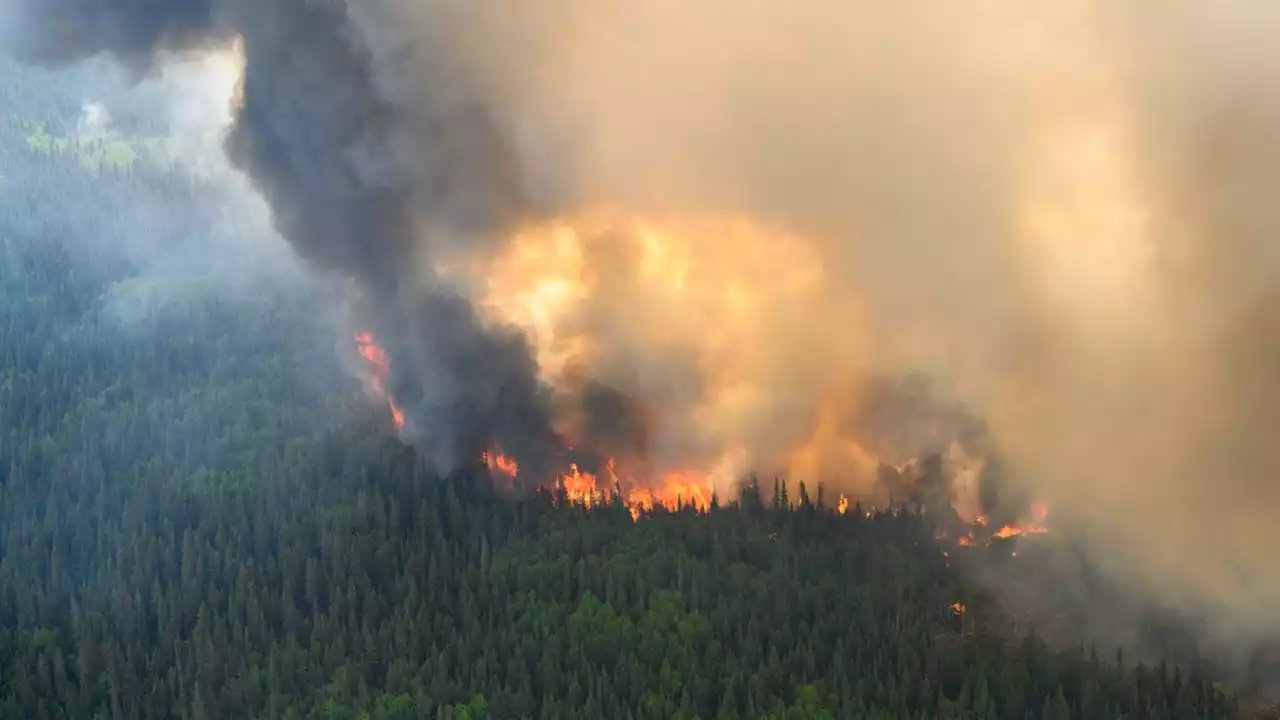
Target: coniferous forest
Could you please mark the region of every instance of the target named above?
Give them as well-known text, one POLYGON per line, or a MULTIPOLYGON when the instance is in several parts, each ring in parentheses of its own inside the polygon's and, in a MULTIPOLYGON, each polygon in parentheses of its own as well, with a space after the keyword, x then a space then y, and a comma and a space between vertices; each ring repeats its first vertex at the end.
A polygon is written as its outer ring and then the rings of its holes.
POLYGON ((818 488, 762 482, 701 512, 656 510, 635 521, 620 505, 586 510, 547 493, 514 500, 491 492, 481 473, 430 477, 341 367, 331 331, 301 273, 288 274, 288 259, 261 249, 215 252, 246 229, 241 194, 222 176, 179 161, 145 94, 95 65, 56 73, 0 65, 0 637, 0 718, 772 718, 1175 719, 1239 717, 1237 702, 1197 668, 1135 665, 1109 647, 1047 645, 1028 632, 1015 637, 981 627, 986 597, 956 572, 925 516, 912 511, 837 513, 818 488), (85 102, 96 97, 111 114, 109 124, 85 102))

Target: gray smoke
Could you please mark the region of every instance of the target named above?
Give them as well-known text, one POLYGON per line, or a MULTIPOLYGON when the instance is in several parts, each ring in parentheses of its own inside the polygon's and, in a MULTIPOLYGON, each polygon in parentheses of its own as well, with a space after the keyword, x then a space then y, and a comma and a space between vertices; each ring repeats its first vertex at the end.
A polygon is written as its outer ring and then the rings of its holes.
POLYGON ((38 63, 66 63, 105 53, 142 75, 174 56, 239 41, 246 66, 226 150, 235 165, 247 173, 270 204, 276 226, 305 260, 358 281, 370 324, 394 359, 390 390, 410 416, 406 431, 444 471, 476 458, 494 440, 531 468, 555 449, 547 402, 526 342, 519 332, 485 326, 465 299, 433 277, 428 259, 450 242, 473 242, 492 236, 523 204, 518 168, 484 102, 440 50, 409 35, 399 24, 407 18, 391 6, 326 0, 170 0, 98 2, 83 0, 33 0, 8 8, 6 37, 20 58, 38 63))

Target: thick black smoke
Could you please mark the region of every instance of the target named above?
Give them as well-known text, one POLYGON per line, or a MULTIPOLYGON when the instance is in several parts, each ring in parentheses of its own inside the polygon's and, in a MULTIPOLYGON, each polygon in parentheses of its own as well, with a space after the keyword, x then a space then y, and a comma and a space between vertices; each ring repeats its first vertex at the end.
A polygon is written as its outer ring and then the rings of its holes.
POLYGON ((468 462, 495 440, 527 466, 534 467, 554 449, 548 402, 525 338, 515 331, 485 327, 470 303, 432 277, 429 262, 440 244, 492 237, 522 206, 517 164, 478 94, 469 95, 466 77, 437 71, 429 48, 413 47, 397 34, 395 18, 375 17, 375 9, 333 0, 24 0, 9 12, 10 45, 28 62, 63 63, 105 53, 144 73, 169 54, 195 51, 239 38, 245 66, 239 104, 226 147, 234 164, 248 174, 270 203, 277 227, 302 257, 324 270, 354 278, 361 284, 379 338, 393 357, 390 389, 409 415, 406 431, 443 470, 468 462))

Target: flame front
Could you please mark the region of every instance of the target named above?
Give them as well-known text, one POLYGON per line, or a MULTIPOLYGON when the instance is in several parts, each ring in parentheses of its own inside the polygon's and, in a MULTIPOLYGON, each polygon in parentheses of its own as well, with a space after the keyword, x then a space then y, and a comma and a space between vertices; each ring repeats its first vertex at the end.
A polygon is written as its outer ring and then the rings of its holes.
POLYGON ((559 484, 569 501, 589 507, 610 501, 616 495, 631 512, 633 519, 638 519, 640 514, 660 506, 672 511, 689 506, 705 511, 710 508, 712 492, 711 480, 707 475, 690 471, 669 472, 652 479, 623 477, 618 474, 616 462, 610 458, 601 474, 607 482, 601 483, 596 474, 582 471, 574 464, 559 479, 559 484))
MULTIPOLYGON (((546 477, 536 477, 496 446, 479 458, 499 480, 558 487, 571 502, 593 507, 616 498, 637 515, 653 508, 710 507, 714 490, 729 491, 748 472, 776 475, 861 495, 892 493, 877 487, 881 465, 896 467, 902 476, 911 453, 921 450, 914 438, 885 438, 897 431, 860 426, 865 378, 877 364, 857 293, 832 272, 822 244, 782 226, 731 213, 639 215, 610 208, 595 208, 519 225, 492 253, 436 258, 435 272, 468 288, 487 322, 520 328, 530 341, 541 380, 550 388, 555 407, 553 432, 580 451, 546 477), (624 398, 620 412, 635 414, 612 428, 597 406, 588 413, 580 388, 593 382, 624 398)), ((943 440, 952 481, 952 503, 963 517, 976 513, 982 457, 970 457, 953 437, 930 437, 928 443, 943 440)), ((405 418, 387 388, 391 359, 368 331, 355 336, 374 394, 389 405, 397 429, 405 418)), ((845 514, 851 502, 842 495, 835 511, 845 514)))
MULTIPOLYGON (((635 519, 659 506, 671 510, 691 507, 704 511, 710 508, 714 491, 712 474, 688 469, 643 473, 620 472, 618 461, 609 457, 598 474, 583 470, 573 462, 553 481, 554 486, 563 491, 568 502, 590 508, 604 504, 618 498, 635 519)), ((404 429, 404 413, 389 393, 386 385, 391 366, 387 352, 377 343, 370 331, 355 333, 356 349, 369 369, 366 379, 372 393, 387 404, 396 430, 404 429)), ((1042 534, 1049 531, 1045 522, 1049 510, 1043 502, 1031 505, 1031 520, 1024 523, 1005 525, 987 537, 1001 539, 1030 534, 1042 534)), ((521 469, 515 458, 495 447, 481 455, 481 461, 495 477, 511 482, 520 477, 521 469)), ((985 534, 989 521, 986 515, 977 515, 970 523, 970 532, 955 539, 961 547, 974 544, 976 532, 985 534)), ((834 510, 841 515, 847 514, 850 504, 848 497, 842 493, 834 510)), ((936 538, 944 539, 947 533, 939 531, 936 538)), ((642 465, 647 459, 629 459, 642 465)))
MULTIPOLYGON (((563 492, 567 502, 589 508, 597 507, 617 499, 628 509, 634 519, 658 506, 671 510, 691 506, 704 511, 709 509, 713 492, 709 476, 691 471, 670 472, 653 479, 625 477, 618 474, 616 461, 608 458, 599 474, 584 470, 577 463, 571 463, 553 480, 554 487, 563 492)), ((482 460, 494 476, 507 480, 513 480, 520 476, 520 466, 515 460, 496 449, 483 453, 482 460)))
MULTIPOLYGON (((570 502, 591 507, 607 502, 624 485, 630 488, 622 498, 634 517, 659 505, 673 510, 689 505, 705 510, 710 507, 712 484, 709 476, 691 471, 675 471, 662 474, 651 483, 641 478, 618 477, 614 460, 608 459, 603 472, 609 482, 600 484, 596 474, 582 470, 573 462, 554 481, 555 486, 562 489, 570 502)), ((376 341, 371 332, 362 331, 355 334, 356 349, 367 367, 366 382, 371 393, 387 404, 393 423, 397 430, 403 429, 405 422, 404 413, 388 392, 386 383, 391 367, 387 352, 376 341)), ((516 459, 496 447, 482 454, 481 461, 494 476, 508 482, 520 477, 521 468, 516 459)))

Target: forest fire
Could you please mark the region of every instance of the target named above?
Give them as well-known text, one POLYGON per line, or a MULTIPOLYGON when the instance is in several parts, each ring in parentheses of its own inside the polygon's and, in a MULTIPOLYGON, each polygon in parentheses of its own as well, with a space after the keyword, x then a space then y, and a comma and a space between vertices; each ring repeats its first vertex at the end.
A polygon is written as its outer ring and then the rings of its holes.
POLYGON ((1045 523, 1049 508, 1043 503, 1033 503, 1031 507, 1031 520, 1024 523, 1010 524, 1004 525, 994 533, 992 537, 1003 539, 1024 535, 1044 534, 1048 532, 1048 528, 1045 523))
MULTIPOLYGON (((435 258, 433 271, 471 291, 485 324, 517 330, 527 343, 539 386, 550 390, 550 427, 530 429, 554 438, 537 459, 493 445, 479 458, 497 481, 559 488, 571 502, 593 507, 616 500, 637 514, 652 508, 710 507, 713 488, 727 488, 748 473, 840 482, 843 490, 901 498, 930 483, 929 493, 971 513, 984 459, 957 439, 969 432, 959 412, 936 402, 920 384, 897 384, 870 371, 858 296, 848 284, 833 282, 817 242, 781 225, 734 213, 666 212, 642 215, 609 207, 594 207, 518 225, 491 255, 435 258), (824 348, 798 362, 783 346, 824 348), (934 462, 910 455, 924 447, 936 448, 934 462)), ((397 429, 406 419, 387 388, 390 358, 367 331, 355 336, 373 394, 390 407, 397 429)), ((842 495, 834 510, 847 514, 851 501, 842 495)), ((479 436, 497 444, 501 433, 479 436)))
POLYGON ((595 475, 591 473, 583 473, 576 464, 570 463, 568 470, 557 478, 557 486, 564 491, 569 501, 589 508, 594 504, 599 504, 603 499, 603 489, 598 489, 595 475))
POLYGON ((397 430, 403 430, 405 423, 404 412, 395 402, 385 386, 390 373, 390 361, 384 349, 377 344, 371 332, 363 331, 354 335, 358 352, 369 366, 369 373, 366 378, 372 393, 387 403, 394 426, 397 430))
MULTIPOLYGON (((1048 505, 1042 502, 1031 503, 1029 520, 1001 525, 998 529, 991 531, 989 518, 985 515, 978 515, 968 524, 965 533, 955 535, 955 543, 961 547, 968 547, 978 544, 987 545, 993 540, 1006 539, 1022 536, 1047 534, 1049 530, 1046 520, 1048 515, 1048 505)), ((935 533, 935 540, 946 540, 950 535, 946 529, 938 529, 935 533)))
MULTIPOLYGON (((628 509, 633 519, 660 506, 672 512, 689 506, 705 512, 710 507, 713 494, 712 476, 692 470, 678 470, 652 473, 620 471, 618 460, 606 456, 594 472, 574 462, 565 462, 563 469, 548 479, 531 478, 532 483, 562 491, 567 502, 589 508, 597 507, 617 501, 628 509)), ((954 537, 954 542, 961 547, 989 544, 992 540, 1047 533, 1048 505, 1038 502, 1031 505, 1030 520, 1007 524, 992 532, 988 515, 978 514, 967 525, 967 531, 954 537)), ((387 405, 396 429, 403 429, 405 421, 404 413, 387 391, 386 381, 390 373, 390 361, 386 352, 367 330, 355 334, 356 348, 369 370, 365 378, 372 393, 387 405)), ((496 446, 481 454, 480 460, 494 479, 508 486, 521 477, 521 466, 517 459, 496 446)), ((833 510, 843 516, 850 508, 849 497, 841 493, 833 510)), ((947 540, 950 532, 940 528, 935 534, 936 540, 947 540)), ((896 468, 897 476, 901 476, 903 468, 896 468)), ((913 460, 908 465, 920 464, 913 460)))
MULTIPOLYGON (((779 223, 729 211, 704 212, 668 209, 639 213, 602 204, 520 224, 503 240, 497 253, 440 261, 435 268, 442 276, 468 286, 487 322, 519 329, 529 342, 540 379, 572 407, 555 418, 557 433, 620 463, 644 463, 634 474, 645 476, 696 468, 726 485, 751 470, 796 477, 851 472, 873 480, 875 455, 850 438, 859 406, 856 376, 867 357, 855 292, 846 284, 832 284, 816 242, 779 223), (581 410, 581 388, 594 385, 606 387, 620 411, 603 418, 581 410), (800 362, 778 349, 784 345, 824 348, 800 362), (589 439, 599 431, 612 435, 603 448, 589 439), (797 418, 782 428, 765 432, 785 416, 797 418), (599 430, 601 422, 625 427, 599 430)), ((702 482, 683 490, 697 503, 707 499, 702 482)))
MULTIPOLYGON (((569 502, 591 507, 609 502, 616 494, 636 518, 642 512, 661 506, 671 510, 689 506, 704 510, 710 507, 712 493, 710 477, 691 471, 676 471, 664 473, 651 485, 629 476, 620 475, 614 459, 605 459, 601 473, 585 471, 572 462, 548 484, 562 490, 569 502)), ((385 384, 390 373, 390 361, 386 352, 376 341, 371 332, 362 331, 355 334, 356 349, 367 365, 366 383, 372 394, 387 404, 393 423, 397 430, 403 429, 405 422, 404 412, 390 395, 385 384)), ((496 447, 483 453, 480 459, 494 477, 509 483, 520 477, 521 469, 517 460, 496 447)))
MULTIPOLYGON (((554 488, 562 492, 567 502, 588 508, 597 507, 617 501, 627 508, 634 519, 658 507, 675 511, 689 506, 704 511, 710 508, 713 494, 713 480, 711 474, 690 470, 651 471, 644 469, 631 473, 621 467, 645 467, 644 459, 628 459, 621 463, 613 457, 600 458, 593 471, 573 461, 565 461, 561 470, 546 478, 526 478, 516 458, 496 446, 481 454, 480 460, 493 478, 505 485, 513 484, 517 479, 529 479, 531 484, 554 488)), ((357 350, 367 369, 364 378, 371 393, 387 406, 395 429, 402 430, 405 424, 405 414, 390 394, 386 384, 390 375, 391 363, 386 350, 378 344, 371 332, 361 331, 354 335, 357 350)), ((988 516, 979 514, 968 523, 966 532, 955 535, 954 542, 961 547, 989 544, 992 540, 1048 533, 1046 518, 1049 510, 1044 503, 1033 503, 1028 521, 1002 525, 998 530, 990 531, 988 516)), ((850 506, 849 496, 841 494, 833 510, 840 515, 846 514, 850 506)), ((904 477, 904 468, 913 468, 921 462, 914 460, 895 470, 894 477, 904 477)), ((947 540, 950 532, 939 528, 934 537, 939 540, 947 540)))
MULTIPOLYGON (((620 475, 614 459, 607 459, 598 474, 584 470, 576 463, 571 463, 550 484, 557 489, 563 491, 568 502, 590 508, 608 503, 617 497, 637 520, 641 513, 661 506, 669 510, 677 510, 691 505, 701 511, 710 508, 712 491, 710 480, 707 476, 692 472, 673 472, 662 475, 651 485, 620 475)), ((512 481, 520 475, 519 463, 496 449, 483 454, 483 461, 493 475, 512 481)))
POLYGON ((512 458, 502 453, 501 450, 496 449, 494 450, 485 452, 482 456, 482 460, 487 467, 492 471, 512 479, 518 476, 519 470, 519 464, 512 458))
MULTIPOLYGON (((594 472, 575 462, 565 462, 562 470, 547 479, 531 478, 531 483, 561 490, 568 502, 590 508, 618 501, 629 510, 634 519, 660 506, 675 511, 688 506, 704 511, 710 508, 713 494, 713 480, 711 474, 690 470, 628 472, 620 470, 619 462, 611 457, 604 457, 594 472)), ((367 369, 364 379, 371 393, 388 407, 393 424, 397 430, 404 430, 405 414, 390 394, 386 384, 390 374, 391 362, 385 349, 378 344, 371 332, 362 330, 354 335, 357 350, 367 369)), ((1008 524, 993 532, 987 531, 988 517, 980 514, 970 523, 968 533, 955 536, 955 542, 963 547, 1021 535, 1046 533, 1047 506, 1038 502, 1032 506, 1032 519, 1026 523, 1008 524)), ((494 478, 507 486, 523 478, 521 466, 517 459, 496 446, 481 454, 480 460, 494 478)), ((841 494, 833 510, 840 515, 847 514, 851 504, 848 496, 841 494)), ((935 538, 943 540, 949 536, 946 530, 939 530, 935 538)))

